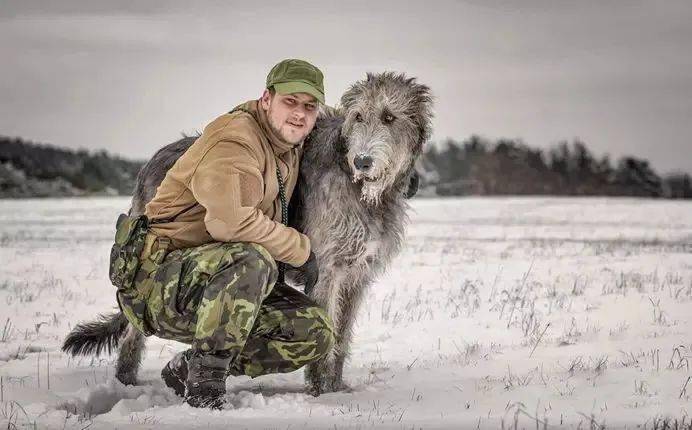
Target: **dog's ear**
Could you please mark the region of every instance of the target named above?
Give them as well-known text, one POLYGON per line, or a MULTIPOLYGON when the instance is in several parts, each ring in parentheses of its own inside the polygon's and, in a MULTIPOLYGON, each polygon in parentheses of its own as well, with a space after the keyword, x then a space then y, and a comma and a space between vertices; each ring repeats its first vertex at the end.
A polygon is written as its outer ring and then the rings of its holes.
POLYGON ((348 151, 347 143, 342 131, 342 126, 337 127, 331 137, 333 148, 336 153, 341 155, 345 155, 348 151))
POLYGON ((351 173, 347 158, 348 148, 348 144, 343 132, 343 127, 344 119, 340 117, 336 123, 330 138, 337 162, 342 171, 343 171, 350 175, 351 173))
POLYGON ((404 193, 405 198, 408 199, 412 198, 417 192, 419 187, 420 179, 418 172, 413 168, 409 176, 408 186, 404 193))
POLYGON ((342 170, 350 175, 351 174, 347 159, 348 147, 348 143, 343 133, 344 119, 342 115, 336 115, 334 116, 328 116, 321 118, 313 131, 309 136, 309 142, 306 138, 306 144, 311 145, 318 145, 313 149, 319 152, 327 160, 334 160, 342 170))
POLYGON ((411 105, 413 108, 410 115, 416 125, 418 135, 416 145, 414 149, 415 152, 420 152, 425 142, 430 138, 432 131, 432 123, 433 114, 432 110, 433 98, 429 87, 415 82, 415 78, 409 78, 407 82, 410 86, 412 90, 411 97, 412 101, 411 105))

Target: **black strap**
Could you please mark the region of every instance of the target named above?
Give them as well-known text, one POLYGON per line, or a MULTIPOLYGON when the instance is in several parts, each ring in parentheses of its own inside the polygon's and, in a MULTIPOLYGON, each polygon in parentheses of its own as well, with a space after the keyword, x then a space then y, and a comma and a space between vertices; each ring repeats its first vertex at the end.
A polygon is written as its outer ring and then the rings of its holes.
MULTIPOLYGON (((288 211, 285 192, 285 188, 280 170, 277 161, 276 166, 276 173, 279 186, 279 194, 281 205, 281 223, 287 226, 288 222, 288 211)), ((278 268, 278 273, 277 284, 283 284, 285 279, 285 264, 281 262, 277 262, 278 268)))
POLYGON ((197 201, 176 214, 172 216, 167 218, 157 219, 153 219, 149 220, 149 224, 158 224, 171 222, 181 215, 187 212, 197 205, 197 201))

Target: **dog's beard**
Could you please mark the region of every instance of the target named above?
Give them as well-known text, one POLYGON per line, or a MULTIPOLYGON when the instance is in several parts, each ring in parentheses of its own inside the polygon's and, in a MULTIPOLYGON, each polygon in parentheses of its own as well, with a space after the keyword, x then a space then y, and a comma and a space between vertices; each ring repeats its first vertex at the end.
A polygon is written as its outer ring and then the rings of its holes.
POLYGON ((406 167, 410 164, 404 156, 393 159, 387 159, 387 163, 377 164, 371 173, 365 175, 361 172, 357 172, 353 174, 353 181, 360 185, 361 193, 361 200, 370 205, 377 206, 382 202, 383 196, 391 194, 392 189, 399 185, 399 179, 406 173, 406 167))
POLYGON ((380 204, 382 195, 387 186, 387 171, 385 170, 375 174, 365 174, 361 172, 356 172, 351 179, 360 186, 361 194, 361 200, 367 204, 376 206, 380 204))
POLYGON ((363 183, 361 187, 361 200, 370 205, 377 206, 381 203, 382 187, 380 182, 375 183, 373 182, 369 182, 367 183, 363 183))

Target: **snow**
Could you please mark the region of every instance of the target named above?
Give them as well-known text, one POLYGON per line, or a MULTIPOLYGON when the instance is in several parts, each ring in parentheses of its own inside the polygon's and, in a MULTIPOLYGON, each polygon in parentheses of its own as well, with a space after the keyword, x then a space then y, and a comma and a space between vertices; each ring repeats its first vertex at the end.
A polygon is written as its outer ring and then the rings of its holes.
POLYGON ((414 199, 405 249, 370 291, 360 311, 351 358, 344 375, 352 390, 313 397, 304 392, 302 371, 256 378, 228 378, 228 405, 222 412, 189 408, 158 378, 161 367, 185 345, 150 337, 139 386, 124 386, 114 379, 114 358, 68 357, 59 352, 62 339, 75 324, 115 308, 115 302, 106 267, 113 226, 118 213, 128 206, 128 198, 100 198, 0 200, 0 426, 11 428, 173 428, 347 429, 370 428, 545 428, 627 428, 654 428, 667 418, 686 423, 692 390, 689 365, 692 358, 692 202, 612 198, 496 198, 414 199))

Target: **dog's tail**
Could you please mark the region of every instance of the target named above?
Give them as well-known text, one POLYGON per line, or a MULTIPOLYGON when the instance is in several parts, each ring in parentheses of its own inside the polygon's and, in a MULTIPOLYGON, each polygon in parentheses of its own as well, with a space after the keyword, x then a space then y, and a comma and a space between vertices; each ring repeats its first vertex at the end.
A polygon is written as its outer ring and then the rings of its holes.
POLYGON ((62 347, 62 351, 71 354, 72 356, 81 355, 94 355, 98 356, 104 351, 109 354, 117 347, 121 337, 127 329, 129 323, 122 312, 118 312, 107 315, 102 314, 98 316, 97 320, 85 323, 78 324, 68 335, 65 340, 62 347))

